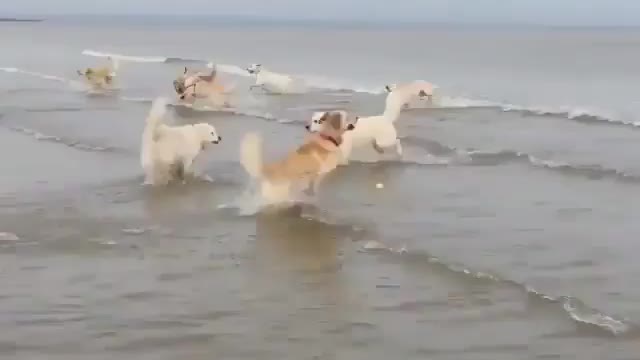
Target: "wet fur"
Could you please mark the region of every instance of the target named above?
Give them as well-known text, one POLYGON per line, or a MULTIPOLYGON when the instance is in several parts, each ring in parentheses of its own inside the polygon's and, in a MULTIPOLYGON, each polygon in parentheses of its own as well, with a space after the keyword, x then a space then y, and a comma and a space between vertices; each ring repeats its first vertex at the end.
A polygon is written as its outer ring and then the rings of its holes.
POLYGON ((229 106, 224 87, 217 82, 217 73, 214 68, 210 73, 198 72, 192 73, 185 66, 183 74, 174 81, 174 87, 181 102, 189 104, 193 104, 198 99, 206 101, 210 105, 218 107, 229 106))
POLYGON ((326 112, 322 121, 325 125, 321 131, 309 135, 304 143, 294 151, 290 153, 282 160, 267 164, 263 164, 262 155, 262 139, 256 134, 247 134, 243 140, 241 147, 241 162, 249 174, 261 182, 261 194, 264 200, 270 203, 277 203, 291 200, 291 192, 293 187, 307 188, 308 194, 315 194, 323 178, 337 167, 340 157, 338 145, 342 142, 343 133, 349 128, 344 112, 326 112))
POLYGON ((193 125, 175 126, 166 125, 162 121, 166 111, 166 104, 164 100, 158 99, 153 104, 147 119, 142 138, 141 157, 141 164, 145 174, 145 183, 152 185, 164 185, 174 180, 180 180, 185 181, 187 176, 193 175, 193 163, 196 157, 201 153, 212 143, 216 144, 222 139, 217 134, 214 127, 206 123, 201 123, 193 125))

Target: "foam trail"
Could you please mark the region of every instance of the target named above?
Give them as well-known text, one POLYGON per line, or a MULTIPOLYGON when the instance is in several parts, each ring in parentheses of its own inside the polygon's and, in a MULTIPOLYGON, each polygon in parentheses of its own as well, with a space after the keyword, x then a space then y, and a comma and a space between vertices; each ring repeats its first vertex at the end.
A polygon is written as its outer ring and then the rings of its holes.
POLYGON ((223 64, 219 64, 211 62, 210 61, 207 65, 208 68, 212 68, 215 66, 218 71, 230 74, 242 76, 246 77, 250 77, 251 75, 244 69, 239 66, 235 65, 223 64))
POLYGON ((9 127, 10 130, 32 136, 35 140, 39 141, 50 142, 60 144, 68 147, 73 148, 84 151, 95 152, 112 152, 114 149, 107 147, 96 146, 83 143, 70 139, 63 138, 51 135, 44 134, 29 128, 21 127, 9 127))
POLYGON ((56 76, 52 75, 44 74, 42 73, 29 71, 11 67, 0 67, 0 71, 3 71, 9 73, 16 73, 28 75, 41 78, 43 79, 56 81, 68 83, 75 83, 75 81, 56 76))

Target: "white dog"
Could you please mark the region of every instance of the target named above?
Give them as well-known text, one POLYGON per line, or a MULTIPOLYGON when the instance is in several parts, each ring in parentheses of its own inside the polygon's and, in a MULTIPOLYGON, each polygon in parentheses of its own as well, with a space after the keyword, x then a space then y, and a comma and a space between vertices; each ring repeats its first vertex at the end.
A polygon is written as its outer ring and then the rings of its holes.
MULTIPOLYGON (((345 133, 343 137, 343 141, 340 147, 342 157, 340 162, 342 165, 347 164, 354 147, 372 146, 374 150, 380 154, 383 154, 387 148, 394 147, 397 155, 401 156, 403 152, 402 148, 394 123, 398 118, 402 108, 414 94, 409 92, 390 92, 387 96, 385 110, 382 115, 366 117, 356 117, 358 126, 352 131, 345 133)), ((306 124, 306 129, 310 132, 316 132, 324 126, 320 111, 313 114, 310 124, 306 124)))
POLYGON ((256 88, 260 88, 267 92, 279 94, 296 93, 304 91, 304 84, 300 81, 295 79, 289 75, 272 72, 263 68, 261 64, 252 64, 246 69, 249 74, 256 76, 256 83, 249 88, 251 89, 256 88))
POLYGON ((426 100, 428 105, 433 105, 434 89, 437 87, 426 81, 419 80, 413 82, 397 85, 399 84, 390 84, 385 86, 385 91, 388 93, 399 93, 401 97, 405 97, 408 99, 406 104, 403 107, 404 109, 409 108, 421 107, 424 102, 422 101, 426 100), (422 103, 419 106, 418 103, 422 103))
POLYGON ((175 126, 168 126, 162 122, 166 112, 166 99, 156 99, 153 104, 146 120, 146 126, 142 134, 141 164, 146 176, 145 184, 163 185, 177 178, 185 181, 185 175, 194 175, 192 166, 195 158, 211 144, 218 144, 222 139, 216 132, 215 128, 206 122, 193 125, 175 126))

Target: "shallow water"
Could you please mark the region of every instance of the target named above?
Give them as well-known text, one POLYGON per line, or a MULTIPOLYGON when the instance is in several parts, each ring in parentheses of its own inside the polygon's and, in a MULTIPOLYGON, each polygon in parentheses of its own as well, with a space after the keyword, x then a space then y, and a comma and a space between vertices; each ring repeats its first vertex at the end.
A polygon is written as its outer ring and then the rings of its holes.
POLYGON ((324 29, 85 24, 1 24, 0 121, 0 257, 0 354, 7 359, 219 358, 230 359, 637 359, 640 316, 637 284, 640 268, 635 258, 640 170, 636 162, 638 103, 629 87, 638 75, 628 68, 640 60, 636 47, 640 35, 634 32, 560 31, 512 31, 324 29), (304 138, 303 122, 316 110, 339 108, 370 116, 382 110, 382 84, 417 78, 432 80, 441 86, 441 108, 405 110, 398 124, 406 154, 377 163, 355 162, 330 176, 315 203, 276 212, 253 212, 244 195, 250 183, 238 162, 239 140, 249 130, 263 133, 268 158, 284 154, 304 138), (304 95, 274 96, 246 92, 248 77, 225 74, 227 83, 236 83, 233 113, 171 108, 168 118, 175 123, 211 122, 225 139, 199 160, 198 167, 213 179, 158 189, 145 188, 139 164, 139 144, 144 118, 154 96, 171 96, 171 82, 185 63, 179 59, 196 59, 189 67, 213 61, 239 67, 258 61, 275 70, 301 75, 316 88, 304 95), (80 54, 88 49, 104 53, 158 57, 145 62, 123 62, 118 93, 89 97, 73 75, 76 69, 103 61, 80 54))

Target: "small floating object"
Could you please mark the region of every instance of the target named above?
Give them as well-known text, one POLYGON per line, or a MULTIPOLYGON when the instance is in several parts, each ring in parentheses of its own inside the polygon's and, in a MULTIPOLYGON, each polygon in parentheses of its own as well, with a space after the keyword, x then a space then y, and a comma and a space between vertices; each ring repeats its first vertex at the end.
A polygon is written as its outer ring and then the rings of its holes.
POLYGON ((384 184, 380 183, 377 183, 376 186, 377 189, 381 189, 384 188, 384 184))

